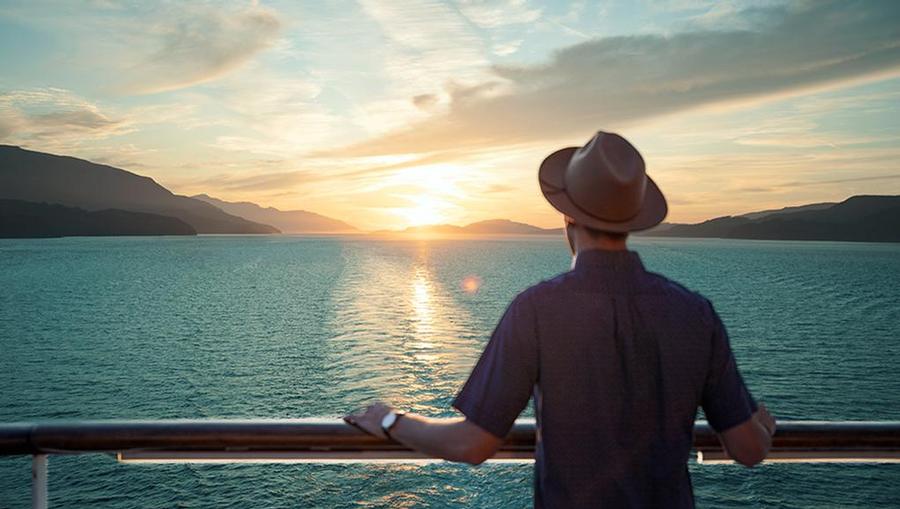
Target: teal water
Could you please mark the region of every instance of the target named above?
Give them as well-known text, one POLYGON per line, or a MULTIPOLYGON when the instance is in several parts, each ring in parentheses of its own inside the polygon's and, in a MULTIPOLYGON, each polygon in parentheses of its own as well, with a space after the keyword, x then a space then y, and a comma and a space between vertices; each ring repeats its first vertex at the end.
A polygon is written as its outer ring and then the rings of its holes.
MULTIPOLYGON (((563 241, 555 238, 401 241, 340 237, 249 237, 205 236, 193 238, 75 238, 40 240, 0 240, 0 422, 46 419, 112 419, 337 417, 377 397, 403 408, 435 416, 452 415, 448 407, 509 300, 524 287, 568 269, 570 261, 563 241), (465 292, 460 283, 471 275, 482 281, 477 293, 465 292)), ((714 302, 732 336, 733 347, 751 390, 781 419, 900 420, 900 244, 738 241, 640 238, 633 243, 647 266, 704 293, 714 302)), ((532 499, 530 464, 486 464, 476 468, 447 464, 415 465, 121 465, 106 455, 52 457, 49 464, 52 507, 528 507, 532 499)), ((699 507, 900 507, 900 465, 768 465, 753 469, 690 464, 699 507)), ((30 458, 0 458, 0 509, 29 506, 30 458)))

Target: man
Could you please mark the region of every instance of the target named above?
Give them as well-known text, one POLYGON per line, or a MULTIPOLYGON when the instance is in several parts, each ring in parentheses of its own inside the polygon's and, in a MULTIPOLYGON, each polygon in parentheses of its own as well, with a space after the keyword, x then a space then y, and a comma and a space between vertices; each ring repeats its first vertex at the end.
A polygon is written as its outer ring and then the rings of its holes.
POLYGON ((757 406, 741 379, 722 323, 708 300, 661 276, 645 271, 638 254, 626 249, 627 233, 652 227, 667 216, 666 201, 656 184, 646 175, 643 158, 629 142, 615 134, 600 132, 584 146, 561 149, 545 159, 538 174, 545 199, 566 217, 566 234, 575 259, 572 270, 522 292, 509 306, 469 378, 453 403, 465 419, 434 419, 399 413, 381 402, 345 419, 370 433, 391 438, 430 455, 476 465, 495 454, 516 418, 534 395, 537 430, 535 477, 535 506, 558 508, 601 507, 694 507, 687 465, 695 416, 700 406, 731 457, 749 467, 765 459, 776 424, 763 405, 757 406))

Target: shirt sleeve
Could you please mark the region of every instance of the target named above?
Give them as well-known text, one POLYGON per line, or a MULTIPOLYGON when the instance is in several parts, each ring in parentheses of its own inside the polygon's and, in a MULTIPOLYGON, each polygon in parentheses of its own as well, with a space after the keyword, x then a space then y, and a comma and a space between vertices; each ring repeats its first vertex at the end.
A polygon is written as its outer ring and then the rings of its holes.
POLYGON ((714 430, 720 433, 749 420, 757 409, 757 405, 747 388, 740 374, 732 351, 726 329, 716 312, 712 309, 713 321, 712 348, 709 367, 702 397, 702 406, 707 419, 714 430))
POLYGON ((459 410, 470 421, 499 438, 505 438, 515 420, 527 404, 532 394, 538 373, 538 351, 536 333, 536 323, 533 305, 524 294, 520 294, 510 305, 494 331, 484 351, 465 384, 453 402, 453 407, 459 410))

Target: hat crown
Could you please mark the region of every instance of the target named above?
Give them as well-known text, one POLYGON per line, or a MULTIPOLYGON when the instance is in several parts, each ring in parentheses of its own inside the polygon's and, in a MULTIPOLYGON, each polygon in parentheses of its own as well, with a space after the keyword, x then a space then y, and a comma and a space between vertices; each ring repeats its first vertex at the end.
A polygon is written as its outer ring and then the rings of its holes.
POLYGON ((599 132, 586 144, 573 154, 565 171, 564 179, 567 193, 574 204, 592 216, 610 221, 625 221, 634 217, 640 212, 644 199, 647 183, 647 179, 644 161, 637 149, 621 136, 611 133, 599 132))

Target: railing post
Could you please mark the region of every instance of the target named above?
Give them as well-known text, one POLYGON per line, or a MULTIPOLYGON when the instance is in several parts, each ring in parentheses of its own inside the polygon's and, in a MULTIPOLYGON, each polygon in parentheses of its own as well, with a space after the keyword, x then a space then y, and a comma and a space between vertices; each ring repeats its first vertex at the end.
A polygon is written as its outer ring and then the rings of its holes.
POLYGON ((48 509, 48 458, 46 454, 34 454, 32 464, 32 508, 37 509, 48 509))

